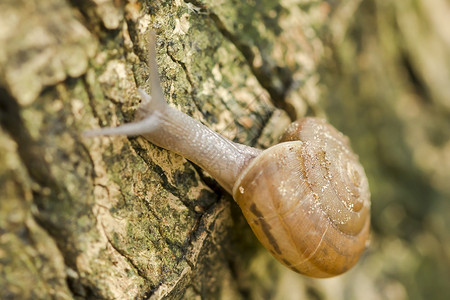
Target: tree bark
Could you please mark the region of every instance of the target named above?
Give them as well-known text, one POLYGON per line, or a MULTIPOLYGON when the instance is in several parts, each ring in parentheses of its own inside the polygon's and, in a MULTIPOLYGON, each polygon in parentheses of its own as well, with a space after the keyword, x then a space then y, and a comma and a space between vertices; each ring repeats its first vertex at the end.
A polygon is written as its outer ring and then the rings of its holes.
MULTIPOLYGON (((318 67, 325 56, 324 39, 343 35, 360 0, 336 1, 182 1, 115 1, 7 0, 0 3, 0 82, 1 86, 0 175, 0 291, 1 299, 44 299, 52 298, 125 299, 137 298, 276 299, 320 298, 330 292, 322 283, 293 273, 276 262, 257 242, 232 199, 207 174, 185 159, 151 144, 141 137, 81 138, 83 130, 131 122, 140 100, 136 88, 147 89, 146 42, 148 30, 154 28, 158 35, 157 56, 162 84, 167 102, 235 141, 263 149, 275 143, 289 122, 311 111, 324 117, 324 112, 318 102, 321 95, 318 67)), ((336 281, 346 287, 358 273, 358 267, 336 281)))

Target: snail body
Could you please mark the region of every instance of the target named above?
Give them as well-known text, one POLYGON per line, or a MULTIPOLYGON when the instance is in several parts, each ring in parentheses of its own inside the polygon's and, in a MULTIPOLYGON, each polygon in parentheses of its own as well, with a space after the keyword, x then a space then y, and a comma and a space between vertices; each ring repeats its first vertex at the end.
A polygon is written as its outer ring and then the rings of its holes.
POLYGON ((155 34, 151 31, 148 63, 150 68, 151 96, 138 89, 143 100, 135 121, 115 128, 106 128, 86 132, 84 136, 113 135, 141 135, 154 144, 182 155, 208 172, 235 199, 256 236, 275 258, 294 271, 313 277, 330 277, 341 274, 353 266, 358 260, 368 243, 370 223, 370 194, 366 175, 356 156, 351 149, 347 138, 324 120, 311 117, 292 123, 279 143, 265 151, 232 142, 185 114, 171 107, 166 103, 159 80, 156 62, 155 34))

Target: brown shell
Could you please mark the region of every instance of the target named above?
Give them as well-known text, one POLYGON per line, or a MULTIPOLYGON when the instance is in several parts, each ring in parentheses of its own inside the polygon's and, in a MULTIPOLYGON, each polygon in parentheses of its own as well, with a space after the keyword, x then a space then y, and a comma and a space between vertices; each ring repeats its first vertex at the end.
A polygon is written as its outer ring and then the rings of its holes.
POLYGON ((330 277, 343 273, 355 264, 368 244, 370 221, 370 195, 367 178, 358 158, 351 149, 347 138, 323 120, 315 118, 306 118, 291 125, 286 132, 280 144, 270 148, 254 159, 239 177, 233 189, 233 196, 241 208, 244 215, 258 239, 279 261, 295 271, 313 277, 330 277))

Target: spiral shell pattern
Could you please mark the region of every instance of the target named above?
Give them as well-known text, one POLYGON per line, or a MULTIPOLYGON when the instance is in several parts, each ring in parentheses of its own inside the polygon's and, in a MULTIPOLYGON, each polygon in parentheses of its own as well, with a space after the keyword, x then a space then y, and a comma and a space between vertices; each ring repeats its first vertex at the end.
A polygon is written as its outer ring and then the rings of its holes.
POLYGON ((251 162, 239 177, 233 189, 233 196, 241 208, 245 217, 261 243, 282 263, 297 272, 314 277, 330 277, 343 273, 355 264, 368 244, 370 223, 370 194, 367 178, 357 156, 352 150, 346 137, 325 121, 317 118, 306 118, 291 124, 279 144, 266 150, 251 162))

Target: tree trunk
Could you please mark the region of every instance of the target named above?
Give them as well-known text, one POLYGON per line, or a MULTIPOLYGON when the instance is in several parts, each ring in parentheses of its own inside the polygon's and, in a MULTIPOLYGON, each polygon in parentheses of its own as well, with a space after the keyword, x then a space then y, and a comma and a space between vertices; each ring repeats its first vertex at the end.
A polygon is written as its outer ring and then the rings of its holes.
POLYGON ((0 295, 2 299, 39 299, 58 298, 127 299, 136 298, 275 299, 322 298, 333 293, 329 287, 340 283, 344 291, 358 275, 358 268, 332 282, 317 281, 295 274, 275 261, 258 243, 232 199, 204 172, 182 157, 153 145, 140 137, 81 138, 83 130, 129 123, 140 101, 136 89, 140 87, 148 91, 146 55, 148 29, 155 28, 158 37, 157 56, 162 84, 167 102, 233 140, 244 144, 265 148, 274 143, 292 119, 298 118, 310 111, 323 116, 324 112, 318 103, 322 91, 317 66, 323 62, 325 50, 324 40, 342 38, 360 0, 336 1, 165 1, 117 1, 7 0, 0 3, 0 83, 1 87, 0 176, 0 295))

